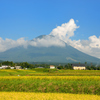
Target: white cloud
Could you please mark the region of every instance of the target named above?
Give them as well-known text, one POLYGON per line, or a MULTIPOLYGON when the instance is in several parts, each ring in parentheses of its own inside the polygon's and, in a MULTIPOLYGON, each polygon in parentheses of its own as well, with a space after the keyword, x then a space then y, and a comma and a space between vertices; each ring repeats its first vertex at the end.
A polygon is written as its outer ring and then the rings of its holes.
POLYGON ((78 28, 80 27, 76 25, 73 19, 69 19, 71 20, 67 23, 62 24, 61 26, 57 26, 57 28, 53 29, 51 33, 50 34, 45 36, 46 37, 41 38, 37 38, 33 40, 35 41, 32 41, 28 44, 30 45, 40 47, 41 46, 45 47, 54 46, 59 46, 64 47, 65 45, 65 43, 63 43, 68 41, 70 37, 74 36, 74 31, 78 28))
POLYGON ((61 26, 57 26, 57 28, 53 29, 53 31, 51 33, 43 38, 36 38, 36 39, 34 39, 33 41, 27 41, 27 40, 25 40, 24 38, 21 38, 17 40, 16 41, 11 39, 5 39, 4 41, 2 38, 0 38, 0 52, 3 52, 9 49, 11 49, 11 48, 17 47, 17 46, 24 46, 26 49, 28 45, 35 46, 37 47, 61 46, 61 47, 64 47, 65 46, 65 43, 63 41, 65 41, 66 40, 66 38, 72 37, 71 36, 74 36, 74 31, 76 30, 76 28, 78 28, 78 26, 76 25, 73 19, 70 19, 70 21, 67 23, 61 25, 61 26), (61 40, 59 40, 59 37, 61 40), (61 40, 63 40, 62 42, 61 40), (52 36, 53 35, 53 36, 52 36))
POLYGON ((57 38, 53 36, 49 35, 48 35, 44 36, 44 37, 40 39, 40 38, 33 39, 33 41, 31 41, 30 40, 29 45, 39 47, 46 47, 55 46, 59 46, 64 47, 65 45, 65 43, 57 38))
MULTIPOLYGON (((65 46, 65 42, 75 48, 83 52, 96 57, 100 58, 100 36, 98 37, 97 37, 94 35, 89 37, 88 40, 71 40, 70 37, 74 36, 74 31, 78 28, 80 27, 76 25, 74 19, 69 19, 71 20, 67 23, 65 23, 60 26, 58 26, 52 30, 52 32, 48 35, 47 35, 42 38, 36 38, 31 41, 25 40, 25 38, 21 38, 17 40, 16 41, 11 39, 7 39, 7 37, 4 41, 0 36, 0 52, 3 52, 7 50, 15 47, 22 46, 26 48, 27 48, 28 45, 39 47, 43 47, 58 46, 63 47, 65 46)), ((75 21, 78 22, 78 20, 75 21)))
POLYGON ((69 39, 70 37, 74 36, 74 31, 78 28, 80 27, 76 25, 73 19, 69 19, 71 20, 67 23, 62 24, 61 26, 57 26, 57 28, 53 29, 51 33, 49 34, 57 37, 58 37, 63 40, 69 39))
POLYGON ((79 50, 92 56, 100 58, 100 35, 98 39, 95 35, 92 36, 91 37, 90 35, 89 40, 76 40, 78 41, 74 40, 73 41, 71 40, 70 39, 69 44, 75 48, 79 50))
POLYGON ((7 50, 18 46, 22 46, 26 47, 27 43, 28 42, 23 39, 25 38, 21 38, 15 41, 15 40, 10 39, 6 38, 4 41, 0 36, 0 52, 3 52, 7 50))
POLYGON ((65 45, 65 43, 57 38, 50 35, 46 35, 45 37, 40 39, 40 38, 33 39, 32 41, 28 41, 23 38, 21 38, 17 40, 16 41, 11 39, 7 39, 7 37, 4 41, 0 36, 0 52, 3 52, 7 50, 15 47, 22 46, 25 48, 27 48, 28 44, 29 45, 37 47, 46 47, 55 46, 59 46, 64 47, 65 45))
MULTIPOLYGON (((62 25, 57 27, 58 28, 53 29, 51 33, 50 34, 60 38, 60 39, 64 41, 68 44, 79 50, 92 56, 94 56, 100 58, 100 35, 98 39, 95 35, 89 37, 89 40, 79 40, 81 39, 77 40, 71 40, 70 37, 74 36, 74 31, 78 28, 80 27, 76 25, 73 19, 69 19, 71 20, 67 23, 63 24, 62 25)), ((78 22, 78 20, 75 21, 78 22)))
POLYGON ((89 38, 90 43, 90 47, 95 48, 100 48, 100 35, 98 39, 95 35, 91 36, 89 38))

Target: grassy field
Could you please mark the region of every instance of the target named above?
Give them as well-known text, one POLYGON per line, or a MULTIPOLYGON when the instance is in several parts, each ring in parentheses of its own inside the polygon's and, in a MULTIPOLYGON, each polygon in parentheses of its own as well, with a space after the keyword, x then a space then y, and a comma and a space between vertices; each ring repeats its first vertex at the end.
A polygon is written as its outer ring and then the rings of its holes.
POLYGON ((0 96, 3 95, 1 99, 0 100, 11 100, 11 99, 7 99, 7 95, 6 98, 4 95, 9 94, 9 98, 15 98, 16 95, 18 95, 20 96, 16 98, 18 99, 12 99, 14 100, 21 100, 18 98, 21 98, 27 100, 39 100, 35 95, 42 95, 40 96, 44 98, 40 100, 49 100, 53 99, 53 97, 57 97, 56 98, 55 100, 65 100, 62 98, 74 98, 74 99, 72 100, 100 100, 98 99, 100 96, 100 71, 98 70, 59 70, 41 69, 25 70, 21 70, 1 69, 0 72, 0 92, 1 90, 0 96), (26 94, 29 99, 22 98, 21 94, 22 95, 23 95, 26 94), (78 99, 82 97, 82 95, 84 99, 78 99), (91 97, 92 96, 94 97, 90 99, 87 99, 91 97), (32 98, 32 94, 33 92, 34 96, 32 98), (30 97, 28 97, 28 94, 30 94, 30 97), (50 96, 53 95, 55 96, 50 96), (62 96, 57 96, 60 95, 62 96), (74 97, 76 97, 75 99, 74 97), (90 95, 87 95, 88 94, 90 95))

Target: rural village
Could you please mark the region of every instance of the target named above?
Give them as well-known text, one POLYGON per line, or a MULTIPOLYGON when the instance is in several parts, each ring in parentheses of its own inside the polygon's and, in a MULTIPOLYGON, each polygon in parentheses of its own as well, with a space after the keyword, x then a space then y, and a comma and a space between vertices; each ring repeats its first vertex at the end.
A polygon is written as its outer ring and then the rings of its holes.
POLYGON ((56 69, 65 69, 78 70, 100 70, 100 65, 96 66, 91 64, 92 65, 88 65, 85 63, 86 64, 76 63, 72 64, 68 63, 69 64, 62 65, 58 64, 60 65, 56 65, 42 64, 35 64, 35 65, 27 63, 27 62, 18 63, 14 63, 11 61, 12 62, 8 61, 3 61, 5 62, 0 63, 1 67, 0 65, 0 69, 27 69, 25 70, 29 69, 36 68, 42 69, 41 68, 56 69))

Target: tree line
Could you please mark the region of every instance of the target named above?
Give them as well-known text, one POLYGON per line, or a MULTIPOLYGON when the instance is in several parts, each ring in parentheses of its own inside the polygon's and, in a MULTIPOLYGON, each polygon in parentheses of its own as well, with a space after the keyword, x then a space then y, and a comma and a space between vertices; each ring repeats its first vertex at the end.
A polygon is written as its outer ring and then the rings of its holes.
MULTIPOLYGON (((24 69, 25 68, 29 68, 29 69, 41 67, 42 68, 50 68, 50 65, 48 64, 31 64, 27 62, 19 62, 15 63, 12 61, 2 61, 4 62, 0 62, 0 66, 5 65, 12 66, 10 67, 20 66, 24 69)), ((61 65, 56 65, 54 66, 58 69, 71 69, 72 71, 73 68, 71 63, 67 63, 69 64, 61 65)), ((86 65, 86 69, 89 70, 100 70, 100 65, 96 66, 91 64, 90 65, 86 65)))

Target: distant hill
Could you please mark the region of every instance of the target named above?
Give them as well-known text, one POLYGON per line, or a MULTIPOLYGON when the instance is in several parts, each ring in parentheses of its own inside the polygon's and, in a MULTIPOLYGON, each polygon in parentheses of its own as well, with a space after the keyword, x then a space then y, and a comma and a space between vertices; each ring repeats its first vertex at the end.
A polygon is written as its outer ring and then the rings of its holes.
POLYGON ((0 63, 4 61, 0 60, 0 63))
MULTIPOLYGON (((1 60, 5 60, 19 62, 27 61, 28 62, 59 62, 63 63, 78 62, 92 62, 96 63, 100 62, 100 59, 96 58, 97 57, 90 56, 78 50, 67 44, 66 45, 65 47, 52 46, 50 47, 40 47, 28 46, 27 48, 21 47, 20 46, 15 48, 10 49, 4 52, 1 52, 0 54, 0 58, 1 60)), ((42 38, 46 36, 40 36, 36 38, 42 38)), ((33 41, 35 40, 30 40, 33 41)))

